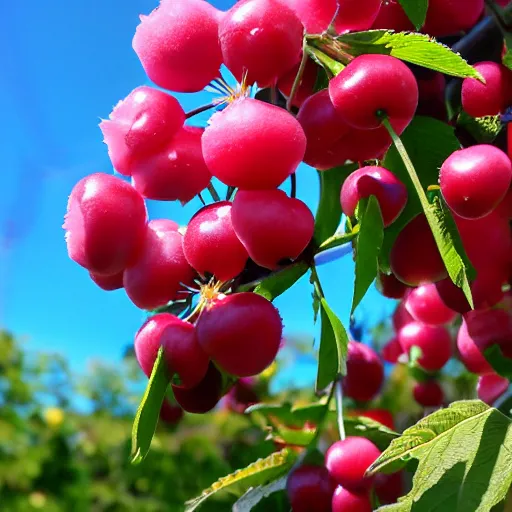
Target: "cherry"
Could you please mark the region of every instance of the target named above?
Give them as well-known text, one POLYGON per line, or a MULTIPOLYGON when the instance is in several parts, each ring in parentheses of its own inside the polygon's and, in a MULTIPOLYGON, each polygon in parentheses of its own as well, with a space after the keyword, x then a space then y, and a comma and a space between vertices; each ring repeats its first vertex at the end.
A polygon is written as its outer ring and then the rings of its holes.
MULTIPOLYGON (((512 221, 512 187, 510 187, 505 197, 500 204, 497 209, 500 216, 509 221, 512 221)), ((507 129, 508 127, 510 125, 507 125, 507 129)))
POLYGON ((314 227, 314 217, 308 207, 301 201, 294 198, 289 198, 282 190, 266 190, 264 191, 239 191, 233 201, 232 214, 232 221, 235 232, 247 251, 252 260, 260 266, 274 270, 279 268, 282 261, 294 260, 302 253, 313 237, 314 227))
POLYGON ((381 504, 392 504, 397 502, 400 497, 404 494, 403 472, 398 472, 389 474, 379 473, 375 476, 374 485, 374 490, 381 504))
POLYGON ((160 220, 150 222, 147 229, 143 252, 135 265, 128 268, 124 273, 124 286, 127 294, 134 304, 140 308, 150 310, 165 305, 170 301, 185 297, 182 284, 192 284, 195 274, 186 259, 183 250, 183 237, 176 229, 176 224, 171 221, 160 220))
POLYGON ((389 410, 383 409, 366 409, 362 410, 354 410, 350 411, 349 416, 365 417, 371 419, 387 427, 392 430, 395 430, 395 424, 393 416, 389 410))
POLYGON ((333 479, 340 485, 349 490, 356 492, 367 490, 371 487, 373 481, 373 477, 365 477, 365 473, 370 466, 381 454, 380 450, 370 441, 363 437, 348 437, 345 439, 334 443, 327 451, 325 457, 325 465, 333 479))
POLYGON ((382 0, 381 7, 377 17, 373 24, 372 29, 390 29, 397 32, 408 31, 414 31, 415 29, 400 4, 399 0, 382 0))
POLYGON ((438 37, 453 35, 459 32, 467 30, 473 27, 480 17, 484 9, 484 0, 429 0, 427 15, 422 31, 430 35, 438 37))
POLYGON ((378 393, 382 385, 384 378, 384 372, 381 360, 373 349, 359 342, 349 340, 347 358, 347 373, 343 380, 343 389, 346 396, 362 402, 369 401, 378 393))
POLYGON ((386 274, 379 272, 376 282, 376 286, 379 292, 385 297, 393 299, 402 299, 409 287, 400 281, 392 274, 386 274))
POLYGON ((66 242, 69 257, 74 261, 94 274, 110 276, 117 274, 135 261, 139 255, 143 244, 147 218, 146 208, 142 196, 128 184, 119 178, 108 174, 96 173, 81 179, 74 187, 69 197, 63 228, 66 230, 66 242))
POLYGON ((447 307, 442 300, 438 292, 435 284, 427 284, 414 289, 409 293, 405 302, 406 309, 417 321, 433 325, 441 325, 449 323, 454 320, 456 316, 456 312, 447 307))
POLYGON ((304 157, 306 145, 306 137, 298 121, 290 114, 283 109, 252 98, 240 98, 229 105, 224 111, 214 114, 202 137, 202 145, 205 161, 211 173, 225 184, 247 190, 276 188, 295 170, 304 157))
POLYGON ((393 315, 392 320, 395 332, 398 332, 401 328, 410 323, 414 321, 414 319, 411 315, 407 310, 405 306, 405 302, 403 301, 398 304, 398 305, 393 315))
POLYGON ((448 205, 458 216, 469 219, 475 219, 484 217, 494 210, 506 195, 512 180, 512 163, 506 154, 499 149, 490 145, 482 144, 456 151, 443 163, 440 173, 440 183, 441 191, 448 205))
POLYGON ((416 402, 423 407, 441 407, 444 401, 444 391, 436 380, 429 380, 427 381, 415 384, 413 391, 413 395, 416 402))
POLYGON ((385 227, 393 223, 403 211, 407 202, 407 190, 404 184, 391 172, 383 167, 372 166, 363 167, 352 173, 344 182, 341 191, 340 199, 343 212, 350 217, 354 215, 357 206, 361 199, 370 197, 372 194, 376 197, 379 203, 385 227))
POLYGON ((399 340, 405 352, 409 355, 413 345, 421 348, 422 354, 417 361, 422 368, 428 371, 436 371, 441 369, 448 361, 452 355, 452 343, 449 331, 444 326, 434 326, 425 324, 418 322, 411 322, 402 328, 398 334, 399 340))
POLYGON ((372 507, 370 499, 367 493, 359 494, 354 493, 340 486, 338 486, 335 491, 332 500, 332 512, 372 512, 372 507))
POLYGON ((132 184, 143 196, 150 199, 168 201, 179 200, 182 204, 186 203, 208 186, 211 176, 203 157, 201 142, 202 135, 204 130, 196 127, 184 126, 166 146, 152 156, 136 162, 132 170, 132 184))
POLYGON ((160 420, 167 424, 172 425, 176 425, 182 420, 184 413, 183 409, 180 406, 171 404, 168 400, 164 399, 160 412, 160 420))
POLYGON ((465 111, 471 116, 476 117, 480 117, 497 115, 505 109, 510 98, 510 87, 512 84, 510 72, 504 65, 489 61, 484 61, 474 65, 475 69, 484 77, 485 83, 473 78, 467 78, 463 81, 462 88, 462 105, 465 111))
POLYGON ((218 38, 219 12, 204 0, 190 0, 186 2, 165 0, 147 16, 141 16, 141 22, 136 31, 133 41, 133 47, 138 56, 147 75, 154 83, 163 88, 178 92, 198 92, 219 75, 219 69, 222 63, 222 55, 218 38))
POLYGON ((260 295, 245 292, 228 295, 221 295, 210 301, 202 312, 197 323, 197 335, 199 342, 203 349, 215 362, 222 369, 226 372, 239 377, 245 377, 259 374, 272 363, 276 356, 280 346, 282 334, 282 322, 277 310, 270 302, 260 295))
POLYGON ((492 373, 493 369, 487 361, 472 337, 469 333, 467 323, 463 320, 457 336, 457 346, 460 360, 464 363, 465 366, 470 372, 481 375, 492 373))
POLYGON ((219 36, 224 62, 240 83, 245 77, 245 82, 250 85, 257 82, 259 87, 275 86, 278 79, 284 75, 298 63, 301 57, 303 33, 303 26, 296 14, 287 5, 276 0, 241 0, 234 5, 223 17, 219 25, 219 36))
POLYGON ((390 264, 393 274, 401 281, 411 286, 417 286, 439 281, 447 277, 447 272, 437 246, 430 227, 424 214, 420 214, 405 226, 395 240, 390 253, 390 264))
POLYGON ((223 201, 206 206, 199 210, 189 222, 184 238, 184 249, 186 258, 192 267, 199 273, 203 275, 207 273, 214 275, 218 280, 227 281, 237 276, 244 268, 248 258, 247 252, 235 233, 232 222, 232 203, 223 201))
MULTIPOLYGON (((298 108, 314 93, 319 67, 310 59, 308 59, 301 79, 297 90, 292 101, 293 105, 298 108)), ((295 79, 299 69, 299 65, 297 65, 279 79, 277 85, 280 91, 289 99, 295 79)))
POLYGON ((113 275, 107 276, 91 273, 90 274, 91 279, 102 289, 106 291, 112 291, 123 288, 123 271, 113 275))
POLYGON ((335 108, 346 123, 353 127, 365 130, 374 129, 380 126, 384 115, 388 117, 391 124, 396 130, 403 130, 412 119, 418 104, 418 87, 415 77, 408 67, 401 61, 391 56, 375 54, 366 54, 355 58, 346 68, 329 82, 329 94, 335 108))
POLYGON ((400 357, 404 352, 404 351, 397 337, 396 336, 393 338, 382 347, 381 352, 382 359, 387 362, 393 364, 397 363, 400 357))
POLYGON ((196 387, 189 389, 181 388, 173 384, 172 389, 176 400, 181 407, 187 412, 197 414, 204 414, 212 410, 218 403, 222 396, 223 380, 222 376, 218 369, 211 362, 204 378, 196 387))
POLYGON ((230 410, 239 414, 243 414, 248 407, 257 403, 260 402, 259 396, 255 391, 252 383, 246 382, 250 378, 245 378, 237 381, 225 398, 226 407, 230 410))
POLYGON ((331 512, 331 501, 336 486, 325 467, 309 465, 304 464, 291 471, 287 479, 286 487, 288 496, 293 512, 331 512))
POLYGON ((447 121, 447 112, 445 100, 446 80, 442 73, 432 72, 423 77, 417 76, 419 96, 418 107, 416 111, 416 115, 429 116, 442 121, 447 121))
POLYGON ((103 120, 100 124, 108 150, 109 156, 116 171, 127 176, 131 175, 134 162, 147 157, 163 148, 183 126, 185 119, 185 113, 177 100, 168 94, 153 88, 142 86, 135 89, 123 100, 116 105, 110 115, 108 120, 103 120))
POLYGON ((504 393, 506 393, 509 387, 510 383, 507 379, 496 374, 487 374, 479 377, 477 387, 478 398, 483 401, 492 406, 504 393))

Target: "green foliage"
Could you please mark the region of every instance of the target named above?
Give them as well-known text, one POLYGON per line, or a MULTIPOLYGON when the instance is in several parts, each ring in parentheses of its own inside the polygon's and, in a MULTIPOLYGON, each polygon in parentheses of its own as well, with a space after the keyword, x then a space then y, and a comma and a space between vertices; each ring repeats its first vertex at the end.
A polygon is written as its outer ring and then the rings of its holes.
POLYGON ((486 359, 497 374, 508 379, 508 380, 512 381, 512 359, 504 356, 502 349, 499 345, 495 344, 485 350, 484 355, 486 359))
POLYGON ((283 508, 279 508, 286 500, 286 496, 283 496, 286 486, 287 474, 271 483, 266 485, 253 488, 248 491, 233 505, 233 512, 247 512, 258 509, 265 510, 271 510, 277 512, 281 510, 284 512, 288 512, 289 505, 287 509, 283 508))
MULTIPOLYGON (((310 58, 323 69, 327 72, 330 77, 335 76, 343 70, 345 66, 339 62, 333 59, 323 52, 316 48, 310 46, 306 46, 306 50, 310 58)), ((319 84, 320 90, 321 90, 323 84, 319 84)))
POLYGON ((309 267, 305 262, 299 262, 279 272, 273 274, 259 283, 253 291, 271 301, 272 301, 294 285, 307 271, 309 267))
POLYGON ((459 115, 457 121, 458 126, 462 127, 467 130, 476 141, 480 143, 492 143, 500 133, 504 126, 501 121, 500 115, 490 116, 478 118, 474 118, 470 116, 463 110, 459 115))
POLYGON ((410 20, 418 31, 423 25, 425 21, 426 16, 428 7, 428 0, 399 0, 402 7, 410 20))

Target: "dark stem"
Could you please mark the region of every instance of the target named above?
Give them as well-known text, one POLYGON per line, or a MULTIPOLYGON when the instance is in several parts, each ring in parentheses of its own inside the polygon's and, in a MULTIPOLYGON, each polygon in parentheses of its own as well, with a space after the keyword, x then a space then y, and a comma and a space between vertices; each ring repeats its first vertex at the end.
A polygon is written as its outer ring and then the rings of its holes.
POLYGON ((296 198, 297 186, 297 179, 295 171, 294 173, 290 175, 291 186, 290 195, 291 198, 296 198))
POLYGON ((277 87, 275 84, 270 87, 270 100, 272 105, 277 105, 278 102, 278 98, 277 87))
POLYGON ((214 201, 217 202, 221 201, 220 197, 215 188, 211 181, 207 188, 214 201))
POLYGON ((200 200, 204 207, 205 205, 206 207, 206 203, 203 197, 202 197, 201 193, 198 193, 197 196, 200 200))
POLYGON ((213 108, 218 104, 214 102, 211 103, 206 105, 204 105, 190 111, 185 114, 185 118, 188 119, 203 112, 207 111, 213 108))
POLYGON ((235 192, 236 188, 237 187, 228 186, 226 194, 226 201, 231 201, 235 192))

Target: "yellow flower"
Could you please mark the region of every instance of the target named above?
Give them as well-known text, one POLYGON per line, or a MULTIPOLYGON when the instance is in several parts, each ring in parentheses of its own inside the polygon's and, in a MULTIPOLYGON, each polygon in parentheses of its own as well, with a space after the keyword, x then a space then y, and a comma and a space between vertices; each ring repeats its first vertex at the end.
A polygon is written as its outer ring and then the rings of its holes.
POLYGON ((49 407, 44 412, 44 417, 46 422, 50 427, 55 428, 59 427, 62 423, 64 419, 64 413, 61 408, 53 407, 49 407))

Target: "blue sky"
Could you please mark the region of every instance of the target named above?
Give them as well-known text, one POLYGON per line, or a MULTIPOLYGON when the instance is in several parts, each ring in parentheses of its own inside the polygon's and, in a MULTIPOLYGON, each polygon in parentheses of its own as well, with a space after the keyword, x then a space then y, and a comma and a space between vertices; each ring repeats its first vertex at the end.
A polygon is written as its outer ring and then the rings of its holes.
MULTIPOLYGON (((0 34, 2 71, 0 75, 0 105, 4 121, 0 126, 2 169, 2 199, 0 203, 0 325, 26 337, 28 348, 62 352, 68 356, 74 368, 81 371, 89 358, 118 359, 144 318, 143 313, 133 306, 122 291, 107 293, 96 287, 89 279, 86 271, 67 258, 62 225, 68 194, 79 179, 90 173, 112 171, 98 125, 100 118, 107 117, 113 106, 135 87, 149 83, 130 44, 140 13, 148 13, 156 4, 156 0, 77 0, 73 2, 51 0, 47 2, 9 2, 3 8, 5 22, 0 34)), ((328 301, 346 323, 348 319, 353 283, 352 264, 349 257, 320 268, 328 301)), ((317 333, 312 323, 311 288, 304 278, 293 290, 277 301, 288 333, 317 333)), ((194 201, 184 208, 176 203, 150 203, 149 208, 151 218, 169 217, 184 225, 199 205, 194 201)), ((304 166, 298 173, 298 196, 314 208, 319 194, 315 171, 304 166)), ((378 318, 391 308, 372 290, 359 312, 378 318)), ((177 95, 186 110, 208 102, 208 92, 194 95, 177 95)), ((226 10, 233 2, 217 1, 211 3, 226 10)))

